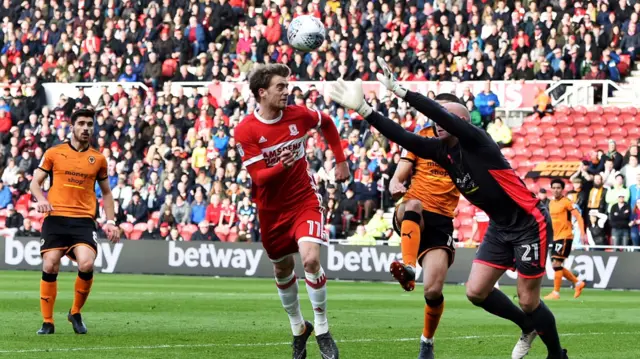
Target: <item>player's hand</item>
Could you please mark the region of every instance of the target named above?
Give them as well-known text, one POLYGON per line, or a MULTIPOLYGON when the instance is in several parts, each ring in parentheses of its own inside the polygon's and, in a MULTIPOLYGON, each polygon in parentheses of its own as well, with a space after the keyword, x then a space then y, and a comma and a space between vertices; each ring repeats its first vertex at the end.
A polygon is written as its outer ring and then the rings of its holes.
POLYGON ((389 189, 393 199, 396 200, 404 195, 407 191, 406 187, 401 183, 397 181, 393 180, 392 180, 390 184, 389 189))
POLYGON ((405 97, 408 91, 400 85, 397 81, 393 73, 386 62, 382 57, 378 56, 377 58, 377 62, 379 66, 383 73, 377 73, 376 76, 378 80, 388 89, 392 91, 395 95, 401 98, 405 97))
POLYGON ((114 243, 118 243, 120 239, 120 231, 118 227, 112 224, 108 223, 103 226, 103 230, 107 236, 107 238, 110 242, 114 243))
POLYGON ((372 108, 365 102, 363 94, 362 83, 360 79, 353 81, 347 82, 342 79, 338 79, 333 85, 330 92, 331 99, 348 109, 354 110, 365 118, 373 112, 372 108))
POLYGON ((589 245, 588 235, 584 234, 581 239, 582 239, 583 246, 584 245, 589 245))
POLYGON ((40 213, 46 213, 50 212, 54 210, 50 203, 45 199, 41 200, 43 201, 38 201, 36 204, 36 210, 40 213))
POLYGON ((280 155, 280 161, 283 165, 285 168, 289 168, 293 166, 295 162, 295 158, 293 154, 290 150, 284 150, 280 155))
POLYGON ((350 172, 348 164, 346 161, 337 164, 335 170, 335 180, 338 182, 342 182, 347 181, 350 177, 350 172))

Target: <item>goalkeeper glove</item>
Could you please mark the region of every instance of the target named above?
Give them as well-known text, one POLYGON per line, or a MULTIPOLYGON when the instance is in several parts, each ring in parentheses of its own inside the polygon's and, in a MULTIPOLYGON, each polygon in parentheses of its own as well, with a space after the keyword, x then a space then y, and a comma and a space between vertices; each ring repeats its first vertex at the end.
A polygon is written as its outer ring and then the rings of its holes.
POLYGON ((374 110, 365 102, 363 94, 362 83, 360 79, 353 81, 347 82, 342 79, 338 79, 334 84, 330 92, 330 97, 336 102, 346 108, 354 110, 365 118, 369 116, 374 110))
POLYGON ((383 58, 378 56, 377 59, 377 63, 384 73, 377 73, 376 76, 377 78, 386 88, 390 90, 397 96, 404 99, 408 91, 398 83, 394 75, 389 68, 386 62, 383 58))

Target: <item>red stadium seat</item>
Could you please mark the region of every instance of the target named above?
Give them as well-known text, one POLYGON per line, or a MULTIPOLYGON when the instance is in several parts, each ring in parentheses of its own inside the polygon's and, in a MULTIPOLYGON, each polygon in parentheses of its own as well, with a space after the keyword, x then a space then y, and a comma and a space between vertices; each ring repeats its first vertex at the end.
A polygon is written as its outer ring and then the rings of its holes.
POLYGON ((32 228, 37 231, 41 231, 42 227, 42 222, 40 221, 32 221, 32 228))
POLYGON ((621 108, 621 113, 623 114, 627 114, 636 115, 638 112, 637 108, 634 106, 629 106, 621 108))
POLYGON ((587 111, 586 107, 579 105, 577 106, 572 107, 572 112, 575 113, 579 114, 586 115, 588 111, 587 111))
POLYGON ((469 205, 459 207, 459 211, 458 216, 465 217, 473 216, 474 212, 474 210, 473 206, 469 204, 469 205))
POLYGON ((147 229, 147 224, 145 223, 138 223, 134 226, 133 230, 144 231, 148 230, 147 229))
POLYGON ((588 126, 590 125, 592 120, 590 117, 587 117, 576 115, 574 116, 573 117, 573 125, 577 127, 584 126, 588 126))
POLYGON ((524 119, 523 123, 525 124, 534 123, 538 121, 540 119, 538 114, 536 113, 533 114, 528 116, 524 118, 524 119))
POLYGON ((531 156, 531 150, 528 148, 515 148, 514 151, 514 158, 520 158, 529 159, 531 156))
POLYGON ((590 127, 594 130, 593 131, 594 136, 606 136, 606 137, 610 136, 610 130, 606 127, 602 125, 594 125, 590 127))
POLYGON ((573 117, 564 115, 565 114, 557 114, 553 117, 556 118, 556 125, 561 126, 572 126, 573 124, 573 117))
POLYGON ((543 127, 543 133, 542 138, 547 139, 553 139, 558 137, 560 133, 559 129, 557 127, 553 126, 549 126, 547 127, 543 127))
POLYGON ((634 115, 626 113, 624 113, 619 116, 618 117, 621 126, 624 125, 630 124, 634 125, 639 123, 634 115))
POLYGON ((6 222, 6 218, 4 217, 0 217, 0 228, 5 228, 6 222))
POLYGON ((577 132, 575 128, 573 127, 562 127, 564 128, 560 128, 560 133, 559 137, 564 138, 562 139, 573 138, 576 136, 577 132))
POLYGON ((603 107, 599 105, 596 105, 588 109, 589 114, 590 113, 594 113, 600 115, 604 114, 605 111, 603 107))
POLYGON ((629 137, 638 138, 640 137, 640 128, 638 125, 634 124, 632 125, 624 125, 624 128, 627 132, 629 137))
POLYGON ((576 139, 582 143, 588 143, 591 139, 593 137, 594 131, 589 127, 577 127, 576 130, 576 139))
POLYGON ((522 136, 517 136, 519 137, 514 137, 513 142, 513 147, 526 147, 530 144, 529 143, 526 137, 522 136))
POLYGON ((460 220, 458 218, 454 218, 453 222, 454 226, 455 230, 456 229, 460 228, 460 220))
POLYGON ((607 114, 612 114, 616 116, 620 114, 621 113, 621 109, 619 107, 615 106, 609 106, 604 108, 604 113, 607 114))
POLYGON ((515 159, 512 159, 508 160, 508 161, 513 169, 517 169, 519 165, 519 161, 515 159))
POLYGON ((573 113, 573 109, 565 105, 560 105, 555 108, 555 113, 569 115, 573 113))
POLYGON ((534 149, 532 152, 531 161, 536 162, 544 161, 547 159, 549 152, 546 148, 537 148, 539 149, 534 149))
POLYGON ((578 148, 582 145, 581 144, 575 137, 575 129, 574 131, 574 135, 572 136, 565 136, 561 133, 563 145, 563 147, 578 148))
POLYGON ((472 227, 473 225, 473 217, 463 217, 460 219, 461 225, 461 227, 472 227))
POLYGON ((557 120, 552 116, 548 115, 546 116, 544 116, 541 120, 541 125, 549 125, 554 126, 557 124, 557 120))
POLYGON ((515 153, 513 149, 511 148, 504 148, 502 149, 501 150, 502 154, 508 159, 512 159, 515 155, 515 153))
POLYGON ((134 229, 130 234, 130 235, 128 239, 133 240, 139 240, 144 232, 145 231, 142 231, 134 229))
POLYGON ((537 126, 526 127, 526 133, 528 138, 534 137, 538 137, 542 136, 543 132, 542 129, 537 126))
POLYGON ((546 140, 544 139, 540 136, 528 136, 529 145, 530 149, 532 146, 533 148, 538 147, 545 147, 546 145, 546 140))
POLYGON ((566 152, 564 149, 560 148, 555 148, 557 149, 550 149, 549 155, 548 158, 549 161, 563 161, 566 157, 566 152))
POLYGON ((187 224, 189 225, 185 225, 182 229, 182 232, 187 232, 194 233, 198 230, 198 226, 194 224, 187 224))
POLYGON ((125 223, 121 223, 119 227, 122 229, 126 237, 129 238, 130 235, 133 230, 133 224, 126 222, 125 223))
POLYGON ((610 126, 608 127, 614 126, 620 126, 622 121, 618 118, 618 116, 611 114, 606 114, 606 115, 602 117, 602 118, 603 125, 610 126))
POLYGON ((569 161, 578 160, 582 160, 583 158, 583 154, 581 150, 577 148, 568 148, 566 152, 566 160, 571 160, 569 161))

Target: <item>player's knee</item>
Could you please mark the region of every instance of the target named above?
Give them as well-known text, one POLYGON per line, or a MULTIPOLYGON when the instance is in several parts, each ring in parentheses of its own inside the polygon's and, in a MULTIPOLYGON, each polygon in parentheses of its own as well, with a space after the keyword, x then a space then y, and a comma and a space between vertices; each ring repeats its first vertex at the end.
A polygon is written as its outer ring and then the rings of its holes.
POLYGON ((405 204, 404 208, 404 212, 411 211, 416 212, 420 214, 422 213, 422 205, 420 201, 418 200, 408 200, 405 204))
POLYGON ((520 294, 519 295, 519 304, 522 310, 526 313, 530 313, 534 311, 539 305, 540 301, 539 297, 534 296, 525 294, 524 295, 520 294))
POLYGON ((432 283, 434 284, 426 285, 424 287, 424 295, 425 299, 430 300, 435 300, 441 297, 442 296, 442 292, 443 286, 441 283, 432 283))
POLYGON ((312 257, 310 258, 304 258, 303 260, 303 264, 305 272, 310 273, 317 273, 320 269, 320 263, 319 258, 316 258, 312 257))
POLYGON ((563 271, 563 269, 562 265, 558 265, 554 263, 553 266, 553 270, 557 272, 559 271, 563 271))
POLYGON ((472 286, 467 285, 466 291, 466 295, 468 300, 475 305, 480 305, 487 298, 488 294, 481 290, 472 286))
POLYGON ((57 274, 59 271, 59 262, 57 263, 54 261, 50 260, 46 260, 44 261, 43 262, 43 272, 44 272, 52 274, 57 274))
POLYGON ((92 272, 94 269, 94 264, 92 259, 79 259, 77 262, 78 267, 78 271, 87 273, 88 272, 92 272))

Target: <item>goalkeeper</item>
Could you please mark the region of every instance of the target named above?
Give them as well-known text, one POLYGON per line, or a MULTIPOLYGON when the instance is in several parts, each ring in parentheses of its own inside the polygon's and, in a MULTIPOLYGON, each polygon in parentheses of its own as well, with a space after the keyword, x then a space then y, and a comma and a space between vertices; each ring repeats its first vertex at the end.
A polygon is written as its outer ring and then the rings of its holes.
MULTIPOLYGON (((528 352, 538 333, 548 350, 548 359, 568 359, 566 351, 561 346, 553 314, 540 298, 541 281, 545 271, 548 241, 553 238, 553 229, 548 211, 526 187, 502 155, 497 145, 486 133, 454 113, 461 113, 463 106, 456 103, 440 104, 420 94, 409 91, 398 84, 384 60, 378 57, 378 62, 384 73, 377 76, 380 82, 410 105, 432 120, 451 136, 427 138, 412 133, 374 111, 364 100, 361 80, 348 83, 340 79, 331 90, 330 97, 343 106, 355 110, 386 137, 419 157, 433 160, 446 170, 461 194, 474 205, 486 212, 490 219, 490 225, 476 255, 466 287, 466 295, 471 302, 492 314, 512 321, 521 329, 522 333, 512 353, 512 358, 523 358, 528 352), (516 269, 518 273, 517 287, 520 307, 514 305, 510 298, 493 286, 507 269, 516 269)), ((469 119, 468 112, 463 118, 469 119)))

